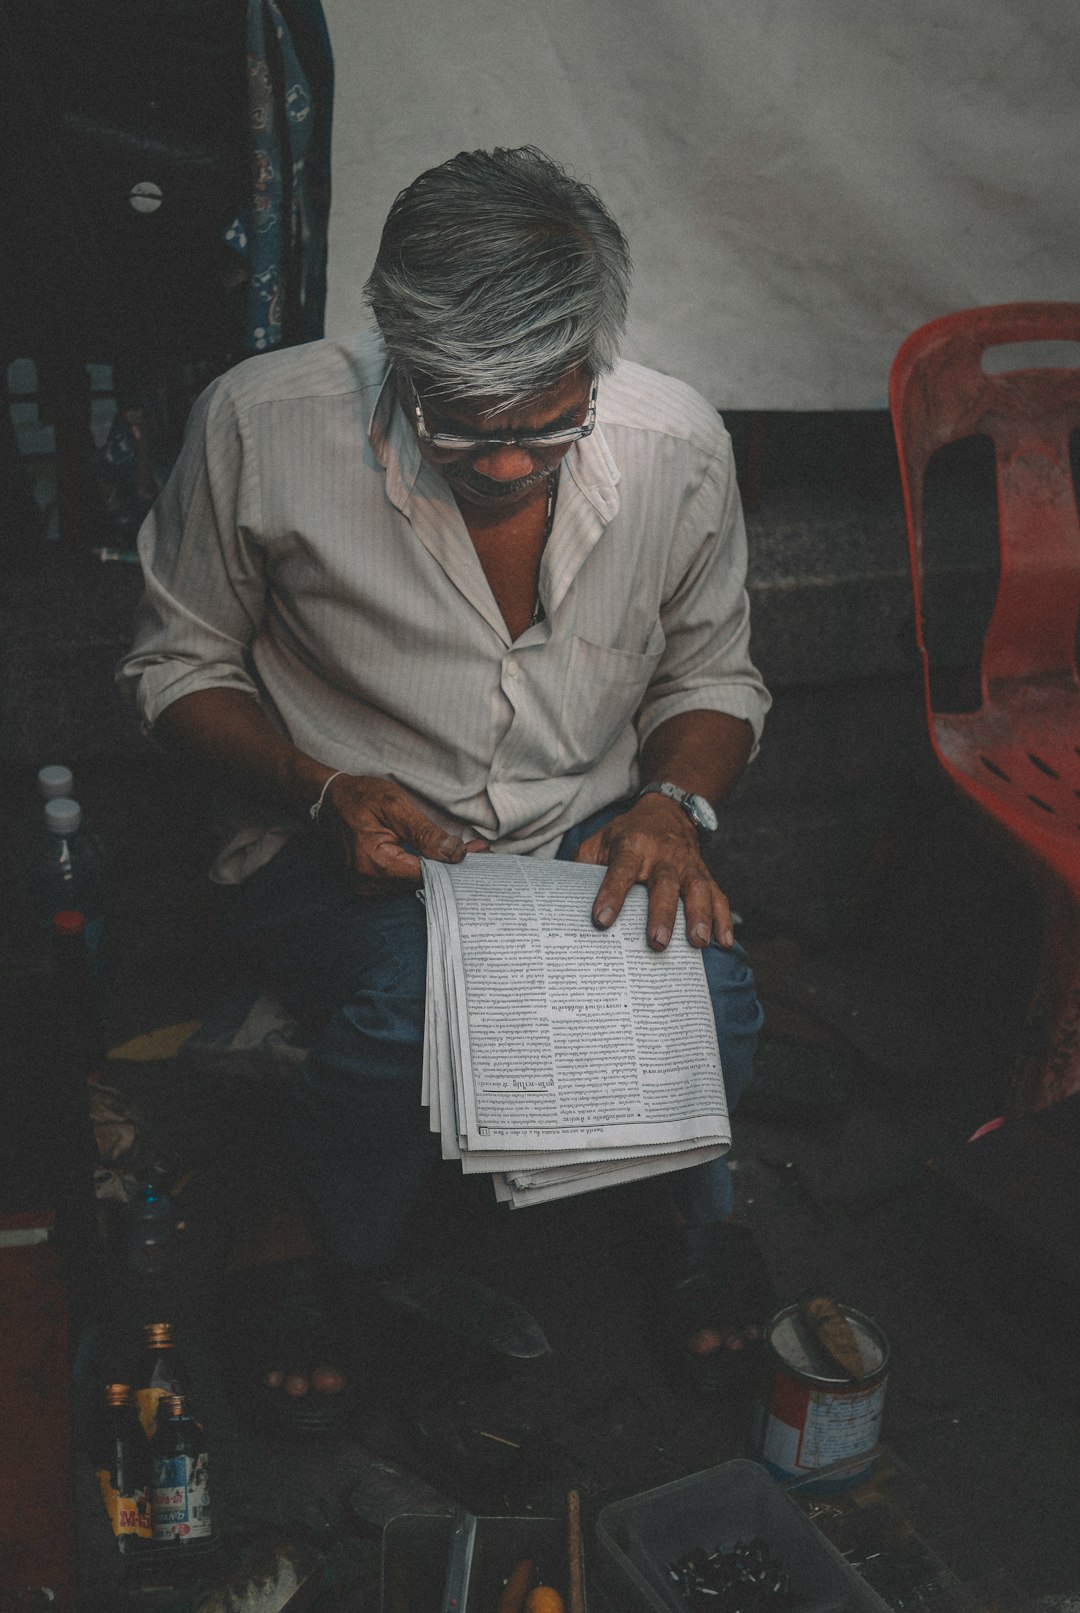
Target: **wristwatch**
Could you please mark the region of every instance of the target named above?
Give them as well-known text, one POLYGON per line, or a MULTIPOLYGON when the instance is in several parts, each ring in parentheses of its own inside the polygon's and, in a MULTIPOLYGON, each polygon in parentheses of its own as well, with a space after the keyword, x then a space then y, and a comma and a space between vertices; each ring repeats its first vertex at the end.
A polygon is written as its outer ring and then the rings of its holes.
POLYGON ((659 793, 677 802, 684 810, 701 834, 708 834, 714 832, 718 825, 717 815, 709 801, 702 795, 685 791, 672 783, 665 781, 659 782, 655 781, 647 784, 639 791, 638 799, 649 793, 659 793))

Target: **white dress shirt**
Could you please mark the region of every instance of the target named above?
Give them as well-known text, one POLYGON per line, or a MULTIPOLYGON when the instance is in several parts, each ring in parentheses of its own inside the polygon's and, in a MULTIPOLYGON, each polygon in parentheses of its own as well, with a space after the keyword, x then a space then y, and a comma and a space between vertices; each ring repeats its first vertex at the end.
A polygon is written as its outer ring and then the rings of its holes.
MULTIPOLYGON (((716 411, 685 384, 628 362, 600 381, 596 432, 573 445, 561 464, 554 523, 539 572, 543 619, 512 642, 449 487, 421 457, 413 430, 398 404, 381 339, 371 332, 350 343, 323 341, 247 360, 211 385, 196 404, 175 470, 138 536, 145 586, 133 647, 118 671, 149 729, 172 700, 202 688, 235 688, 256 698, 297 747, 331 768, 395 778, 441 823, 510 851, 552 856, 564 831, 638 785, 638 747, 661 722, 703 707, 749 720, 757 737, 770 700, 750 657, 745 534, 728 436, 716 411)), ((268 859, 294 826, 270 803, 249 805, 215 866, 216 879, 235 883, 268 859)))

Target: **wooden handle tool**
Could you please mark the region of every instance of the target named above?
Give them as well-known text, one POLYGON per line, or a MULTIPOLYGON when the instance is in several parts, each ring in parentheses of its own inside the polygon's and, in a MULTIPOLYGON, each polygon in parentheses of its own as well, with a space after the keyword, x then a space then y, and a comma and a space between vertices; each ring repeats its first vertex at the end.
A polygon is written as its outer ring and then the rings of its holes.
POLYGON ((577 1488, 568 1491, 567 1502, 568 1613, 587 1613, 586 1606, 584 1571, 584 1552, 580 1513, 580 1498, 577 1488))
POLYGON ((867 1375, 858 1338, 835 1300, 828 1295, 813 1293, 803 1296, 798 1303, 799 1321, 809 1333, 813 1341, 832 1367, 844 1376, 860 1383, 867 1375))

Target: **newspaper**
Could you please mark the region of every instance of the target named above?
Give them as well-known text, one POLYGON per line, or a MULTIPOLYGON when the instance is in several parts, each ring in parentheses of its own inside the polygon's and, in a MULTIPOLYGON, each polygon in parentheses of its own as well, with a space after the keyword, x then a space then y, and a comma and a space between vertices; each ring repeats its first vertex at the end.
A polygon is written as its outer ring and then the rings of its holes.
POLYGON ((647 896, 643 886, 632 889, 617 922, 606 932, 592 926, 591 909, 605 869, 596 866, 497 854, 474 854, 453 865, 423 860, 428 946, 423 1098, 445 1158, 458 1159, 465 1173, 492 1173, 497 1197, 519 1207, 713 1159, 730 1147, 730 1129, 715 1029, 701 953, 686 942, 681 919, 665 952, 652 952, 645 940, 647 896))

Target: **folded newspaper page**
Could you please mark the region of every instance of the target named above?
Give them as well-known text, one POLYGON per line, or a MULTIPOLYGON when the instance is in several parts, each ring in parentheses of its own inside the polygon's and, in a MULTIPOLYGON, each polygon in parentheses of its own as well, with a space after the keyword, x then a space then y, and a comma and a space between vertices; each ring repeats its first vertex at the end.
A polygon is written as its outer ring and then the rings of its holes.
POLYGON ((730 1129, 714 1023, 701 953, 687 944, 680 921, 667 950, 654 953, 645 940, 647 893, 634 887, 617 922, 606 932, 592 926, 591 909, 604 872, 602 867, 498 854, 476 854, 456 865, 422 862, 429 935, 423 1097, 445 1158, 459 1159, 465 1172, 491 1172, 497 1196, 519 1207, 715 1158, 730 1146, 730 1129))

